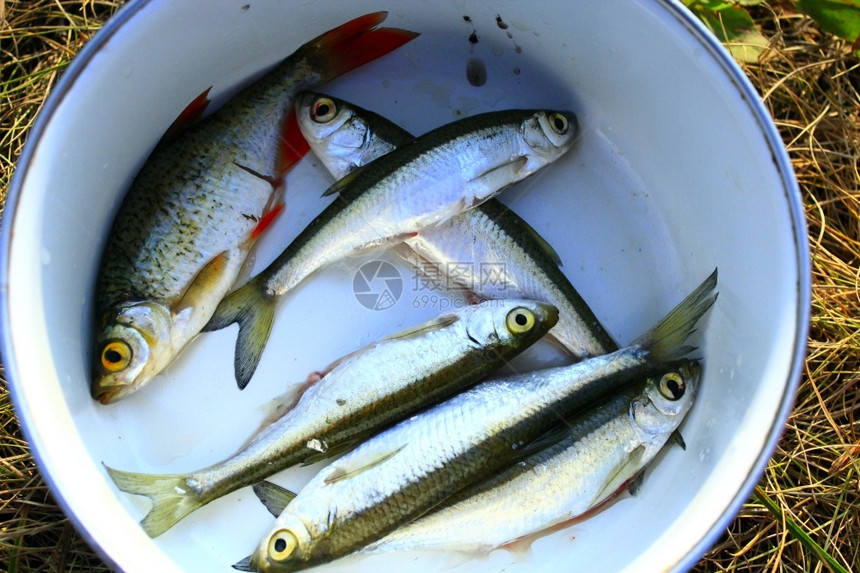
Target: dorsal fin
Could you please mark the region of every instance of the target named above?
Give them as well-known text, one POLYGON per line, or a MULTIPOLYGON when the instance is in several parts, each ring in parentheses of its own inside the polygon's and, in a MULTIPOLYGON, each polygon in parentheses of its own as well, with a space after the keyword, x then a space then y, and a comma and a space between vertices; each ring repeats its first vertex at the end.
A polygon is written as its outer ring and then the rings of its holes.
POLYGON ((177 117, 162 137, 162 141, 168 140, 180 133, 188 126, 200 118, 210 102, 208 95, 212 87, 210 86, 189 103, 186 107, 177 117))

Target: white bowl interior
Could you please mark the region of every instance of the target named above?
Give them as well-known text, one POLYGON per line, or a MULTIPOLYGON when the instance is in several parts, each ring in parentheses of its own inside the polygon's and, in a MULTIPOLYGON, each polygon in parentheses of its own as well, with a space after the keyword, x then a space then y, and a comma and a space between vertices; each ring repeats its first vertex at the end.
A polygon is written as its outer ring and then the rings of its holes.
MULTIPOLYGON (((551 107, 575 110, 583 136, 571 155, 501 197, 550 241, 562 256, 565 272, 612 334, 624 344, 648 328, 718 266, 720 296, 699 337, 706 369, 698 400, 682 429, 688 450, 669 450, 649 472, 638 496, 620 500, 594 517, 536 541, 529 555, 499 550, 484 558, 419 553, 339 560, 325 569, 387 567, 400 562, 423 570, 452 565, 470 570, 530 571, 576 565, 583 570, 660 570, 690 566, 701 555, 756 481, 783 425, 797 381, 808 319, 808 257, 798 193, 784 153, 751 88, 711 39, 672 2, 396 2, 387 6, 361 0, 349 4, 220 3, 153 1, 132 2, 81 57, 50 101, 16 176, 4 226, 6 253, 5 358, 17 408, 42 468, 64 506, 105 557, 126 571, 233 571, 229 566, 249 553, 272 520, 247 487, 201 509, 156 540, 149 539, 137 525, 150 502, 117 491, 101 464, 135 471, 174 472, 197 469, 230 455, 256 428, 270 399, 347 351, 440 311, 444 303, 419 286, 412 271, 401 266, 406 289, 395 307, 379 313, 360 306, 350 290, 357 262, 345 263, 311 278, 280 306, 271 342, 254 380, 241 394, 231 378, 235 328, 203 335, 151 386, 114 406, 101 406, 89 397, 91 301, 100 252, 122 194, 163 131, 186 104, 210 85, 217 100, 315 35, 368 11, 390 9, 386 25, 420 31, 422 36, 390 55, 320 89, 384 114, 416 134, 464 115, 508 107, 551 107), (488 82, 478 88, 467 82, 466 65, 471 57, 486 63, 488 82)), ((259 245, 255 270, 262 269, 327 202, 318 196, 332 181, 317 162, 308 157, 288 178, 287 212, 259 245)), ((276 482, 297 488, 314 467, 278 473, 276 482)))

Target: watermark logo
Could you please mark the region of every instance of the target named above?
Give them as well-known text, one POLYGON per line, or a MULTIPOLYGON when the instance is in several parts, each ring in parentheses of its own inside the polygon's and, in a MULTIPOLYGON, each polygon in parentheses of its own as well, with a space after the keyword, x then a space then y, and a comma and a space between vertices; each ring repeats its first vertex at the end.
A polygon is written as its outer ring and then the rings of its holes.
POLYGON ((416 266, 412 279, 413 283, 413 292, 430 291, 440 292, 449 291, 492 292, 497 293, 508 290, 508 275, 505 263, 444 262, 446 263, 422 262, 416 266))
POLYGON ((353 292, 358 302, 370 310, 386 310, 395 305, 403 293, 403 280, 397 268, 392 264, 386 261, 370 261, 358 268, 353 280, 353 292))
MULTIPOLYGON (((415 308, 433 308, 441 311, 464 306, 483 299, 506 298, 506 291, 515 289, 509 284, 510 277, 504 263, 447 262, 443 263, 423 262, 414 266, 411 289, 414 294, 411 306, 415 308)), ((353 291, 357 301, 363 306, 371 310, 385 310, 394 306, 402 297, 404 290, 404 280, 398 268, 391 262, 374 260, 360 266, 353 279, 353 291)))

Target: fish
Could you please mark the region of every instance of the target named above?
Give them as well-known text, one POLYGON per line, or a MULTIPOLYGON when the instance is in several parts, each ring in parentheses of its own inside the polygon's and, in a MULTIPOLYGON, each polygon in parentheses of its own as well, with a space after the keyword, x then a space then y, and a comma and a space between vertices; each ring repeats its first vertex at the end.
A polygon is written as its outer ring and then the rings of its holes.
MULTIPOLYGON (((427 228, 394 247, 394 252, 432 280, 444 277, 444 283, 482 298, 496 299, 514 296, 550 302, 560 309, 559 322, 550 333, 567 351, 574 361, 618 350, 618 344, 603 326, 586 302, 560 269, 560 258, 550 244, 533 228, 512 210, 497 199, 491 199, 476 207, 454 216, 437 226, 427 228), (465 265, 465 272, 455 272, 465 265)), ((363 165, 412 141, 415 136, 380 115, 330 95, 308 92, 296 98, 297 123, 311 149, 334 178, 339 180, 363 165)))
POLYGON ((120 490, 150 497, 153 507, 141 521, 141 527, 152 537, 158 536, 191 512, 217 498, 299 463, 308 464, 348 450, 377 431, 479 381, 542 337, 557 322, 557 310, 550 304, 525 300, 510 299, 503 301, 488 301, 449 312, 375 342, 340 359, 319 373, 291 409, 263 429, 243 448, 228 459, 198 471, 182 474, 155 475, 122 471, 107 467, 107 471, 120 490))
POLYGON ((102 404, 113 403, 143 388, 179 354, 209 320, 219 301, 231 290, 254 242, 282 209, 283 176, 309 149, 295 123, 292 101, 297 92, 321 84, 383 55, 413 39, 416 33, 377 26, 387 17, 384 11, 361 16, 310 41, 213 113, 195 122, 208 104, 207 91, 194 101, 158 144, 133 181, 117 213, 103 251, 96 283, 91 395, 102 404))
POLYGON ((512 466, 490 480, 460 492, 436 511, 398 529, 363 549, 360 553, 376 553, 406 550, 449 550, 477 554, 485 553, 589 514, 614 497, 636 478, 664 447, 692 407, 702 372, 699 362, 686 360, 662 374, 648 378, 646 382, 607 399, 566 423, 556 433, 563 437, 512 466))
POLYGON ((220 302, 205 331, 217 330, 238 322, 239 326, 234 363, 237 385, 243 389, 250 380, 259 362, 271 331, 277 302, 315 271, 347 257, 382 250, 450 217, 487 200, 508 186, 527 177, 565 154, 574 144, 578 121, 572 112, 547 110, 502 110, 468 117, 434 129, 406 145, 376 159, 333 184, 324 194, 337 196, 268 267, 220 302))
POLYGON ((320 564, 357 551, 434 508, 454 493, 488 478, 517 460, 518 454, 555 427, 559 419, 574 417, 579 410, 643 377, 658 373, 670 363, 680 360, 694 349, 686 343, 697 322, 716 300, 717 270, 651 329, 628 346, 613 353, 561 367, 485 381, 370 438, 354 450, 323 468, 292 499, 250 556, 233 566, 240 569, 270 572, 293 571, 320 564))

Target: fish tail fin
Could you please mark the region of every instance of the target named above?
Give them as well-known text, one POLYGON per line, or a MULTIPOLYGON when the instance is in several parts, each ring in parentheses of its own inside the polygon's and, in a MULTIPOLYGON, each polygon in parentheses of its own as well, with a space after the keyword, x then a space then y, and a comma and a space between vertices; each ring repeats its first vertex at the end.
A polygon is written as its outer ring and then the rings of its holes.
POLYGON ((327 71, 326 82, 336 77, 382 56, 392 51, 417 37, 418 33, 395 28, 377 28, 387 18, 387 12, 381 11, 360 16, 319 36, 304 46, 310 51, 309 56, 321 58, 327 71))
POLYGON ((717 294, 714 290, 717 283, 717 268, 711 275, 669 313, 654 327, 638 339, 634 344, 650 352, 654 360, 661 362, 668 362, 680 359, 696 348, 683 344, 694 331, 694 325, 716 301, 717 294))
POLYGON ((215 331, 235 323, 239 323, 239 329, 234 360, 234 369, 237 384, 241 390, 245 388, 256 370, 272 329, 274 320, 276 297, 267 296, 258 281, 252 279, 245 285, 224 298, 219 304, 203 331, 215 331))
POLYGON ((104 466, 119 489, 125 492, 149 497, 152 502, 152 507, 140 523, 145 532, 153 538, 163 533, 193 511, 205 504, 193 489, 188 486, 187 482, 188 476, 184 474, 166 474, 162 475, 131 472, 123 471, 104 466))

